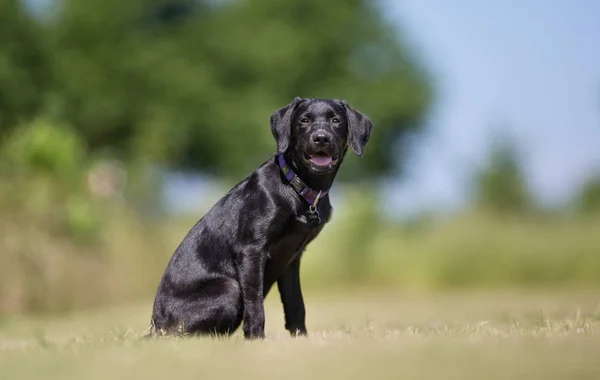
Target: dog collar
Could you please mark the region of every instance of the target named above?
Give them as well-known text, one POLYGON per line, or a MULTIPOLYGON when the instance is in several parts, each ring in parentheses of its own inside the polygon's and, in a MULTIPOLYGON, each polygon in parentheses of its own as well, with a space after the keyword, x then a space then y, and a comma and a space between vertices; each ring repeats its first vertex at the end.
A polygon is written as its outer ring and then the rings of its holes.
POLYGON ((314 190, 307 186, 286 162, 283 154, 278 154, 278 164, 286 179, 294 189, 304 200, 310 204, 312 210, 316 210, 317 202, 327 194, 329 190, 319 190, 321 191, 314 190))

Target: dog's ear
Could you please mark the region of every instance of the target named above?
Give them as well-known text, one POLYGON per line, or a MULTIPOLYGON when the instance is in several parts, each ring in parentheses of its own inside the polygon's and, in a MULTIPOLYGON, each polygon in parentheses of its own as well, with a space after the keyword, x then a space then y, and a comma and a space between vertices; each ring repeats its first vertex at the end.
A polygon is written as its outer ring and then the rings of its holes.
POLYGON ((291 137, 291 126, 292 116, 297 106, 303 99, 299 97, 295 97, 293 101, 286 106, 281 108, 274 112, 270 118, 271 129, 274 137, 277 143, 277 149, 278 153, 284 153, 287 149, 289 145, 291 137))
POLYGON ((366 145, 371 135, 374 126, 370 119, 362 113, 350 107, 347 102, 343 100, 338 100, 344 107, 346 111, 346 116, 348 123, 349 144, 352 150, 356 155, 361 156, 363 155, 365 145, 366 145))

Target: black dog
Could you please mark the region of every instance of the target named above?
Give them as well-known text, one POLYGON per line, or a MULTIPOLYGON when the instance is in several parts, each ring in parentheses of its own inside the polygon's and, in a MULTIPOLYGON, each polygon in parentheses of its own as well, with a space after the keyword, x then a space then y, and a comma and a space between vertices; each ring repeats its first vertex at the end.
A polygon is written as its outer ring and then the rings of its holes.
POLYGON ((355 154, 361 156, 374 126, 369 118, 349 106, 345 101, 295 98, 292 103, 276 111, 271 117, 271 128, 277 143, 277 153, 232 189, 207 212, 190 231, 175 251, 160 282, 154 303, 150 335, 180 333, 196 335, 209 334, 226 335, 234 332, 242 322, 245 339, 264 338, 265 316, 263 302, 273 284, 277 283, 284 309, 285 327, 292 335, 306 335, 305 310, 299 274, 301 256, 305 248, 319 233, 330 218, 332 210, 328 193, 349 146, 355 154))

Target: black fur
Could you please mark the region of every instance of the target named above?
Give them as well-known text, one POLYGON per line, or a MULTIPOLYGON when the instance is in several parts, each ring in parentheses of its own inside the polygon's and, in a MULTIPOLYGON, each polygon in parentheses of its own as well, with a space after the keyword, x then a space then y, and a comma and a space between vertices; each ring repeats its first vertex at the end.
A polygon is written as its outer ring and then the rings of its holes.
MULTIPOLYGON (((311 225, 307 219, 308 203, 296 193, 282 174, 276 160, 277 155, 273 155, 254 172, 235 186, 206 213, 189 232, 175 251, 160 282, 153 306, 151 336, 162 333, 207 334, 225 335, 233 333, 242 323, 245 338, 264 338, 265 316, 263 301, 273 284, 277 284, 284 310, 286 329, 293 335, 305 335, 307 331, 305 321, 305 308, 300 282, 300 264, 303 250, 320 232, 331 216, 332 209, 328 194, 317 205, 322 221, 321 225, 311 225)), ((328 189, 332 184, 349 145, 355 154, 361 155, 371 133, 373 126, 368 117, 351 108, 345 101, 295 98, 292 103, 276 111, 271 117, 271 128, 277 143, 277 151, 285 154, 286 160, 305 183, 315 190, 328 189), (321 153, 333 158, 332 165, 320 167, 310 160, 310 156, 321 153)))

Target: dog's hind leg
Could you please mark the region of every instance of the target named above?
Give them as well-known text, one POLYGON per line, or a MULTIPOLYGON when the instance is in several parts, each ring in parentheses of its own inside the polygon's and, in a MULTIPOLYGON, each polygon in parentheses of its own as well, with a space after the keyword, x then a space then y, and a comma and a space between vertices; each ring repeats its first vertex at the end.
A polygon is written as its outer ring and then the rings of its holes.
POLYGON ((197 288, 199 289, 184 297, 168 296, 159 296, 155 304, 152 322, 155 331, 154 335, 212 335, 217 336, 230 335, 241 325, 243 317, 243 305, 241 289, 236 280, 225 278, 211 279, 197 288))

